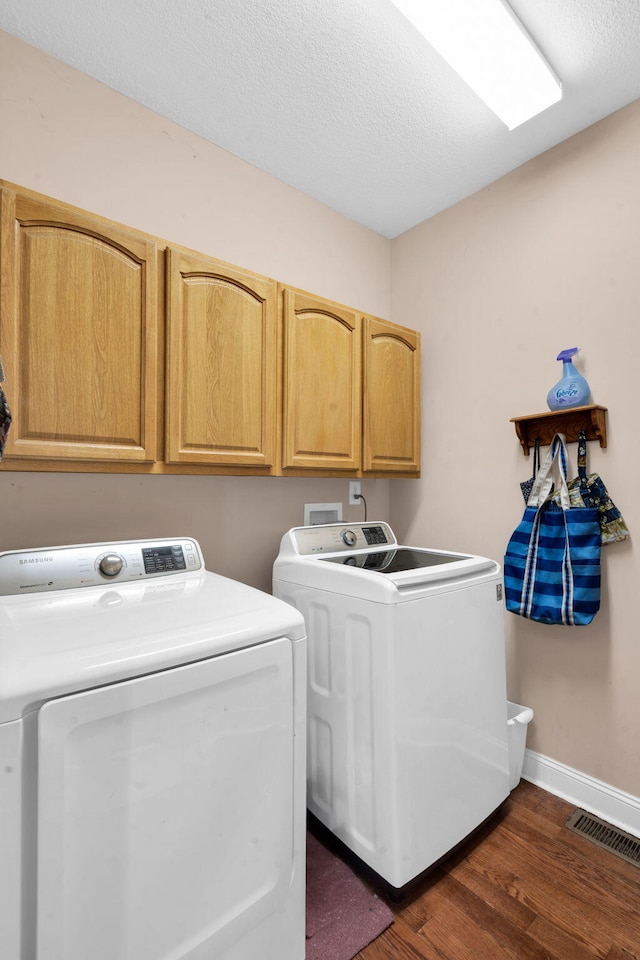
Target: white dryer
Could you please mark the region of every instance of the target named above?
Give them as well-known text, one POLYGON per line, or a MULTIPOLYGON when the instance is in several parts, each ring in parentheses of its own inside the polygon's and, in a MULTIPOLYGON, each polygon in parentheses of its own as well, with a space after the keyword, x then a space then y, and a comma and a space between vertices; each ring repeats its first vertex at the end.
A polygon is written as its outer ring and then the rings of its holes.
POLYGON ((293 528, 283 538, 273 573, 273 594, 295 606, 305 617, 308 640, 308 715, 307 804, 311 813, 393 889, 401 890, 475 830, 509 795, 504 619, 500 565, 487 558, 398 545, 389 524, 376 521, 293 528))
POLYGON ((199 544, 190 538, 9 551, 0 555, 0 939, 3 960, 304 960, 305 808, 304 759, 306 644, 302 615, 273 597, 205 570, 199 544))

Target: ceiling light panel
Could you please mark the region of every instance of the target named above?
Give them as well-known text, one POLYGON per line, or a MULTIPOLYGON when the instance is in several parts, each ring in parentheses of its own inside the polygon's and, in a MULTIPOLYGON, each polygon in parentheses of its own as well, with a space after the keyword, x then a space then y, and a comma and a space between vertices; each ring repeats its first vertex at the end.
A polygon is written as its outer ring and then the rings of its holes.
POLYGON ((561 83, 511 9, 501 0, 393 0, 394 4, 461 77, 505 124, 511 130, 560 100, 562 95, 561 83))

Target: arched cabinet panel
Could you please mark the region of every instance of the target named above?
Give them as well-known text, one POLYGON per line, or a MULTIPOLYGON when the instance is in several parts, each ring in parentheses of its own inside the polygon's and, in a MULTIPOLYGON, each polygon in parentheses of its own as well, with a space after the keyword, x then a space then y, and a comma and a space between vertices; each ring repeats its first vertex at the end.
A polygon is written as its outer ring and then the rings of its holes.
POLYGON ((0 347, 12 400, 13 422, 6 449, 7 457, 147 462, 156 460, 157 419, 157 247, 155 241, 63 204, 41 202, 5 187, 1 191, 2 214, 0 243, 3 263, 0 308, 0 347))
POLYGON ((266 278, 232 268, 217 261, 169 249, 168 254, 168 324, 167 357, 166 458, 168 463, 226 465, 273 468, 275 449, 276 345, 276 283, 266 278))
POLYGON ((348 471, 353 472, 360 469, 361 413, 361 317, 354 311, 292 289, 284 289, 283 294, 283 469, 348 471))
POLYGON ((365 323, 364 348, 363 436, 363 473, 420 474, 420 335, 415 331, 368 316, 365 323))

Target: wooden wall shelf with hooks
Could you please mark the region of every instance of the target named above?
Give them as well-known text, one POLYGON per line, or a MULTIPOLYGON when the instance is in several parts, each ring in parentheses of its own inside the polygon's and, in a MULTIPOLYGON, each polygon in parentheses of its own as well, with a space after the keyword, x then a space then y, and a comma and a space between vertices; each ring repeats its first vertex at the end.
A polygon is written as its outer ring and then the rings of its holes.
POLYGON ((567 442, 577 441, 579 433, 583 429, 588 440, 598 440, 601 447, 606 448, 607 444, 606 421, 607 408, 599 405, 589 405, 520 417, 511 418, 525 455, 529 455, 529 451, 537 438, 542 446, 549 445, 555 433, 561 433, 565 435, 567 442))

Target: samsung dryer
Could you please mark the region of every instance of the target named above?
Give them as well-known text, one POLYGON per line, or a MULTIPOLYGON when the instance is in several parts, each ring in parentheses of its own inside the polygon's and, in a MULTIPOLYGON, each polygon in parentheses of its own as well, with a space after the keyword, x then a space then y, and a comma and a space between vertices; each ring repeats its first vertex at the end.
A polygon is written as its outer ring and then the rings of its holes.
POLYGON ((495 561, 482 557, 398 545, 389 524, 382 522, 296 527, 284 535, 273 573, 273 593, 304 614, 308 639, 308 713, 307 804, 311 813, 392 888, 400 889, 420 875, 477 828, 509 795, 504 618, 501 570, 495 561))
POLYGON ((304 960, 304 915, 305 785, 304 762, 306 643, 302 615, 263 592, 206 571, 198 543, 189 537, 16 551, 0 554, 0 938, 2 960, 278 960, 304 960))

